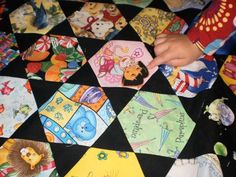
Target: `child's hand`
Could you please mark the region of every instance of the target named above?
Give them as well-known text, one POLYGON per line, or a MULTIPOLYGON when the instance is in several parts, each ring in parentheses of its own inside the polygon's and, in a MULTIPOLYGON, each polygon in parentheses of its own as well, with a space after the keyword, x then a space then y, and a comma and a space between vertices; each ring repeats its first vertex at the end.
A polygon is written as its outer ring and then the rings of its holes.
POLYGON ((165 34, 160 34, 156 39, 154 43, 154 51, 156 55, 156 56, 153 61, 149 64, 148 68, 152 69, 154 67, 161 64, 167 64, 173 66, 181 66, 186 65, 191 63, 202 55, 203 53, 197 46, 192 43, 186 35, 182 35, 170 34, 169 35, 165 34))

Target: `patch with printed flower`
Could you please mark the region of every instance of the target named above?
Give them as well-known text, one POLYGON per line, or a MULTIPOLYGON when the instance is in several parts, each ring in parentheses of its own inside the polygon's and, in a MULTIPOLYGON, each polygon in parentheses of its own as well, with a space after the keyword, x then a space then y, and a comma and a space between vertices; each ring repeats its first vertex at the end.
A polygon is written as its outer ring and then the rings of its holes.
POLYGON ((12 33, 7 34, 4 32, 0 32, 0 71, 4 68, 12 61, 19 56, 19 52, 17 44, 15 37, 12 33))
POLYGON ((29 1, 25 3, 9 14, 9 16, 13 32, 16 33, 32 33, 45 34, 49 31, 54 27, 64 21, 66 18, 57 0, 29 0, 29 1))
POLYGON ((138 160, 134 152, 119 152, 120 154, 117 153, 117 151, 110 150, 97 148, 89 148, 88 150, 83 156, 75 165, 65 176, 68 177, 76 176, 77 177, 111 177, 127 177, 125 176, 134 177, 144 177, 144 175, 141 168, 138 160))
POLYGON ((22 58, 25 62, 27 75, 29 79, 33 79, 50 81, 59 82, 66 82, 68 78, 74 74, 82 65, 86 63, 86 60, 82 50, 79 45, 77 39, 73 37, 61 36, 54 35, 48 36, 43 36, 34 44, 28 49, 22 53, 22 58))
POLYGON ((72 15, 68 17, 68 20, 72 28, 75 35, 79 37, 85 37, 106 40, 108 40, 112 38, 124 28, 127 24, 126 20, 122 15, 119 10, 114 4, 104 3, 87 2, 84 5, 79 11, 75 11, 72 15))
POLYGON ((88 60, 95 74, 96 75, 101 86, 106 87, 126 87, 136 89, 140 89, 147 81, 157 69, 157 68, 149 70, 147 66, 152 59, 153 59, 143 43, 136 41, 132 41, 112 40, 105 44, 93 57, 88 60))
POLYGON ((1 156, 0 161, 0 176, 22 177, 43 176, 57 177, 58 173, 56 169, 56 165, 51 152, 50 145, 47 143, 21 139, 8 139, 0 148, 0 152, 1 156))

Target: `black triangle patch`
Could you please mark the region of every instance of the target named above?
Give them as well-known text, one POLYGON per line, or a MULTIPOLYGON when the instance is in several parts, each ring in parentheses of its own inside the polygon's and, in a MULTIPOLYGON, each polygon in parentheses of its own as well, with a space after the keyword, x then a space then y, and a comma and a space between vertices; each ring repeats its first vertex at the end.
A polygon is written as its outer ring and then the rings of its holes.
POLYGON ((112 122, 112 123, 99 138, 93 145, 93 147, 106 149, 124 151, 133 151, 127 139, 119 122, 117 118, 112 122))
POLYGON ((57 170, 60 176, 65 176, 81 158, 85 153, 88 149, 90 147, 81 146, 77 145, 61 144, 51 143, 51 148, 56 165, 57 170))

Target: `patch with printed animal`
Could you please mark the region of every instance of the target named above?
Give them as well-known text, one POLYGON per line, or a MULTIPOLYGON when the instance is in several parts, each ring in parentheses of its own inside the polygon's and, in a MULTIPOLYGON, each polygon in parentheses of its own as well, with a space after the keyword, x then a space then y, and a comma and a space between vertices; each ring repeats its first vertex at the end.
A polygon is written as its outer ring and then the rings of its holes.
POLYGON ((70 144, 76 144, 90 146, 96 141, 112 122, 116 116, 115 112, 114 112, 110 102, 102 89, 103 88, 85 86, 85 85, 64 84, 60 88, 43 106, 39 109, 40 119, 44 127, 45 133, 47 138, 49 142, 61 143, 70 144))
POLYGON ((38 142, 29 140, 19 139, 8 139, 0 148, 0 176, 22 177, 43 176, 58 176, 57 170, 56 169, 56 165, 52 156, 52 151, 51 153, 50 145, 47 143, 38 142))
POLYGON ((30 0, 19 7, 9 14, 9 16, 13 32, 16 33, 32 33, 45 34, 49 31, 54 27, 64 21, 66 18, 57 0, 30 0))
POLYGON ((84 4, 84 6, 79 10, 81 11, 75 11, 68 19, 73 30, 76 36, 81 37, 95 38, 97 39, 108 40, 112 38, 127 25, 127 23, 125 19, 122 15, 117 7, 113 4, 103 3, 88 2, 84 4))
POLYGON ((6 76, 1 76, 0 79, 0 137, 4 137, 8 138, 37 110, 37 106, 31 89, 29 81, 25 79, 8 77, 6 76))
POLYGON ((93 70, 96 75, 101 86, 108 87, 126 87, 136 89, 140 89, 151 76, 157 69, 148 70, 146 66, 147 66, 150 61, 152 61, 152 57, 142 42, 131 41, 113 40, 115 41, 110 41, 101 48, 93 57, 88 60, 93 70))

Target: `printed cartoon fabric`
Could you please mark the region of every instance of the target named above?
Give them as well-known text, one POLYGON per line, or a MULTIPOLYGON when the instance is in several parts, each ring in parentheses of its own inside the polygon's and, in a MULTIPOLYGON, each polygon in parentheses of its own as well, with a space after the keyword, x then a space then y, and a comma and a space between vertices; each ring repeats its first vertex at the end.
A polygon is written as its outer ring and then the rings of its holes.
POLYGON ((64 84, 39 110, 40 118, 44 128, 46 136, 49 142, 75 144, 90 146, 94 143, 113 121, 116 115, 112 108, 111 104, 102 89, 103 88, 85 86, 85 85, 64 84))
POLYGON ((219 73, 222 78, 224 81, 229 87, 233 92, 235 95, 236 93, 236 56, 229 55, 231 56, 228 56, 225 62, 221 68, 219 73))
POLYGON ((140 89, 142 86, 151 76, 157 69, 148 70, 146 66, 152 61, 152 57, 142 42, 114 40, 115 41, 110 41, 103 46, 89 61, 90 64, 93 70, 96 75, 101 86, 106 87, 127 87, 135 89, 140 89))
POLYGON ((84 155, 79 162, 76 163, 74 167, 70 170, 66 176, 66 177, 77 176, 85 176, 92 177, 96 176, 113 177, 119 177, 117 176, 123 177, 127 176, 132 177, 144 177, 144 175, 142 171, 135 153, 130 152, 118 151, 94 148, 90 148, 84 155))
POLYGON ((0 32, 0 71, 4 68, 19 55, 19 52, 17 44, 15 37, 12 33, 8 34, 7 34, 4 32, 0 32))
POLYGON ((30 0, 30 1, 17 8, 17 9, 10 13, 9 17, 11 22, 12 29, 14 33, 32 33, 45 34, 49 31, 54 27, 59 24, 66 19, 66 18, 57 0, 30 0))
POLYGON ((51 35, 52 36, 43 36, 33 45, 22 54, 22 58, 25 62, 27 75, 29 79, 33 79, 42 80, 60 82, 66 82, 68 78, 76 72, 82 65, 86 63, 86 60, 76 38, 72 37, 51 35))
POLYGON ((236 30, 236 13, 235 9, 236 5, 236 1, 234 0, 217 0, 213 1, 210 7, 205 10, 196 24, 189 30, 187 34, 190 40, 194 43, 206 54, 211 55, 215 53, 217 49, 224 45, 225 41, 235 34, 236 30))
POLYGON ((199 59, 188 65, 181 67, 174 67, 167 65, 161 65, 160 68, 161 71, 167 78, 173 90, 175 91, 176 95, 190 98, 194 97, 200 92, 207 89, 210 89, 215 81, 217 77, 218 73, 218 69, 217 64, 215 60, 208 60, 204 58, 199 58, 199 59))
POLYGON ((29 81, 25 79, 9 77, 5 76, 0 76, 0 137, 4 137, 8 138, 37 110, 37 108, 32 91, 30 85, 29 81))
POLYGON ((167 5, 171 11, 175 12, 191 8, 202 9, 211 1, 209 0, 164 0, 164 1, 167 5))
POLYGON ((145 8, 135 17, 130 21, 130 24, 138 34, 143 42, 148 43, 146 44, 152 45, 157 35, 163 32, 163 31, 175 17, 175 14, 171 12, 166 12, 160 9, 152 8, 145 8))
POLYGON ((223 174, 221 169, 220 162, 218 158, 215 154, 206 154, 193 159, 177 159, 172 167, 168 173, 166 177, 190 177, 188 176, 195 177, 223 177, 223 174))
POLYGON ((117 7, 113 4, 104 3, 86 2, 79 12, 78 10, 72 14, 68 19, 73 30, 76 36, 80 37, 84 37, 100 39, 104 39, 108 40, 112 38, 127 25, 127 23, 125 19, 122 15, 117 7))
POLYGON ((16 177, 31 177, 33 176, 38 177, 42 177, 47 176, 54 177, 58 176, 55 164, 49 144, 45 143, 27 140, 21 139, 8 139, 0 148, 0 176, 3 177, 7 176, 16 177))
POLYGON ((185 111, 180 101, 177 96, 173 95, 169 95, 153 93, 149 92, 139 91, 126 106, 121 112, 118 116, 120 122, 128 140, 134 152, 141 153, 151 154, 169 157, 173 158, 177 158, 180 153, 183 149, 187 142, 195 126, 195 124, 188 115, 185 111))
POLYGON ((143 1, 137 0, 113 0, 114 3, 119 4, 126 4, 139 7, 142 8, 144 8, 150 4, 153 0, 141 0, 143 1))

